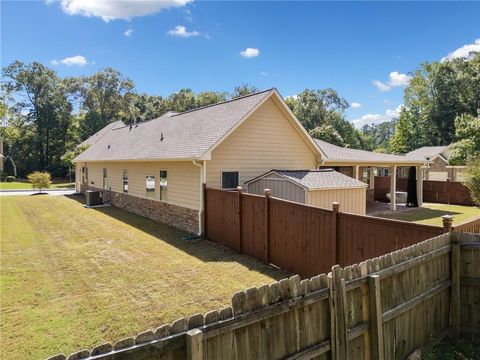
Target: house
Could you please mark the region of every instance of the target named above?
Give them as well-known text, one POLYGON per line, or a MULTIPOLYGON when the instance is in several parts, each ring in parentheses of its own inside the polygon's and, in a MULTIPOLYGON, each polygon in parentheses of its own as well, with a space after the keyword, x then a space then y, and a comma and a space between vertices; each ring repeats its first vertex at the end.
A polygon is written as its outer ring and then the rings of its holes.
POLYGON ((463 173, 466 166, 450 166, 449 162, 451 155, 450 146, 427 146, 412 151, 406 154, 406 157, 410 157, 421 158, 430 161, 424 172, 424 180, 445 181, 448 179, 452 181, 463 181, 463 173))
MULTIPOLYGON (((368 184, 367 195, 367 202, 372 202, 374 198, 375 181, 374 180, 376 169, 382 169, 382 176, 386 167, 391 175, 390 192, 396 193, 396 185, 397 171, 400 169, 408 169, 413 166, 416 170, 416 186, 418 203, 421 207, 423 194, 422 185, 423 172, 426 164, 430 161, 414 155, 408 157, 403 155, 387 154, 347 148, 341 147, 315 138, 315 141, 322 153, 322 168, 330 168, 368 184)), ((390 208, 396 211, 396 197, 393 197, 390 208)))
POLYGON ((202 233, 203 203, 203 187, 233 189, 239 186, 245 186, 246 182, 273 169, 301 170, 318 168, 322 164, 321 152, 316 144, 290 110, 275 88, 232 100, 181 113, 168 113, 156 119, 133 125, 126 125, 121 122, 111 123, 83 143, 90 146, 74 159, 76 166, 76 189, 83 192, 87 189, 107 189, 111 191, 111 201, 113 205, 193 233, 202 233))
POLYGON ((342 211, 352 213, 361 214, 365 214, 366 210, 366 190, 367 184, 331 169, 319 169, 317 170, 272 170, 251 180, 246 183, 249 193, 258 194, 263 194, 265 189, 269 188, 276 197, 305 204, 311 205, 323 208, 331 208, 333 202, 340 202, 342 211))

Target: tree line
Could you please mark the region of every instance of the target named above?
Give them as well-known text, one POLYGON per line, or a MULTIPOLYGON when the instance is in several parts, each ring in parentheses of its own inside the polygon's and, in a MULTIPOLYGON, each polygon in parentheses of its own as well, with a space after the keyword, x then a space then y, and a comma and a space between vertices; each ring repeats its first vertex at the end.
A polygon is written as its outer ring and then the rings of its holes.
MULTIPOLYGON (((120 120, 127 124, 141 122, 158 117, 169 111, 181 112, 250 94, 259 90, 247 84, 235 87, 232 92, 207 91, 196 93, 187 88, 165 97, 137 92, 133 81, 112 68, 103 69, 90 76, 60 78, 55 71, 37 62, 27 64, 17 61, 3 68, 0 101, 0 117, 3 122, 0 135, 4 142, 4 154, 15 161, 18 175, 23 177, 34 170, 47 171, 56 177, 66 176, 72 158, 78 153, 78 144, 111 122, 120 120)), ((357 129, 344 117, 349 103, 333 89, 306 89, 295 96, 285 98, 286 102, 298 119, 312 136, 340 146, 383 152, 404 153, 422 146, 447 145, 454 142, 454 161, 460 165, 480 154, 480 53, 468 59, 458 59, 442 62, 425 63, 413 72, 409 86, 405 90, 404 105, 399 119, 375 125, 366 125, 361 129, 357 129)))

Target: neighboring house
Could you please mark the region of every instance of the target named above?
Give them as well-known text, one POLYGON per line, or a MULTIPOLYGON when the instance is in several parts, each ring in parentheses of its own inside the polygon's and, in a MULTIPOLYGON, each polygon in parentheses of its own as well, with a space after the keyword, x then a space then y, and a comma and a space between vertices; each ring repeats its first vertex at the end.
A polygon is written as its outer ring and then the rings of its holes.
POLYGON ((88 188, 111 190, 111 204, 191 232, 202 233, 203 199, 203 186, 226 189, 234 189, 238 186, 244 186, 247 181, 275 168, 292 170, 317 169, 322 163, 321 154, 316 144, 290 110, 275 88, 229 101, 181 113, 168 113, 156 119, 130 126, 115 121, 82 143, 91 146, 73 160, 76 164, 76 189, 81 192, 88 188))
MULTIPOLYGON (((315 141, 321 150, 323 155, 323 168, 332 168, 337 171, 362 181, 368 184, 367 197, 367 201, 374 201, 374 181, 375 171, 380 170, 382 175, 385 175, 385 169, 388 169, 388 173, 392 175, 390 188, 396 191, 396 175, 398 170, 404 169, 408 170, 412 166, 416 167, 417 176, 417 194, 419 206, 422 204, 422 181, 424 166, 427 161, 420 157, 412 156, 408 157, 401 155, 379 153, 361 150, 340 147, 321 140, 315 139, 315 141)), ((394 200, 391 204, 391 210, 396 210, 396 204, 394 200)))
POLYGON ((412 151, 406 154, 406 157, 422 158, 430 162, 424 172, 424 180, 445 181, 448 179, 452 181, 463 181, 463 173, 465 169, 465 166, 450 166, 449 162, 451 155, 450 146, 433 146, 429 147, 423 147, 412 151))
POLYGON ((331 169, 323 169, 319 170, 272 170, 253 179, 247 182, 249 193, 258 194, 263 194, 266 188, 271 189, 273 194, 277 197, 288 200, 324 208, 331 208, 333 202, 339 202, 341 205, 341 210, 345 212, 360 214, 365 214, 366 210, 366 190, 367 184, 340 173, 331 169))

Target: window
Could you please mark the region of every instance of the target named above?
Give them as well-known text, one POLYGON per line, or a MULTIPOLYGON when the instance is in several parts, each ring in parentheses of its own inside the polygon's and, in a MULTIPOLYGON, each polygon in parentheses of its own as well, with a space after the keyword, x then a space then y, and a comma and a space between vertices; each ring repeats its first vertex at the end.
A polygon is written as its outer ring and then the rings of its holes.
POLYGON ((224 171, 226 172, 222 172, 222 189, 236 189, 239 184, 239 172, 237 171, 224 171))
POLYGON ((103 189, 108 189, 108 183, 107 172, 107 168, 103 168, 103 189))
POLYGON ((167 201, 168 199, 167 193, 168 185, 168 173, 166 169, 161 169, 163 170, 160 170, 159 178, 160 190, 160 200, 163 201, 167 201))
POLYGON ((123 191, 124 193, 128 193, 128 171, 127 169, 123 169, 123 191))
POLYGON ((147 175, 146 178, 146 197, 150 199, 155 199, 155 176, 147 175))

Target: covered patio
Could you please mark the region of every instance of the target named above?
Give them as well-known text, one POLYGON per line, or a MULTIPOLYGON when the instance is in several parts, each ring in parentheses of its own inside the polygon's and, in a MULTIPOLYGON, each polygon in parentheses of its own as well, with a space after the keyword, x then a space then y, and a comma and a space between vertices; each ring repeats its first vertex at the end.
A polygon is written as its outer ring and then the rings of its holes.
POLYGON ((331 144, 321 140, 315 139, 323 154, 323 162, 321 168, 332 168, 337 171, 368 184, 367 193, 367 214, 372 214, 378 211, 406 211, 412 207, 421 207, 423 203, 423 173, 426 163, 429 162, 424 159, 416 159, 400 155, 378 153, 360 150, 345 148, 331 144), (390 196, 390 202, 388 205, 384 202, 375 200, 375 176, 389 176, 389 193, 397 196, 390 196), (415 180, 409 180, 407 194, 398 191, 397 182, 405 179, 398 179, 398 171, 406 171, 415 180), (398 204, 398 200, 406 196, 408 199, 408 206, 406 203, 398 204))

